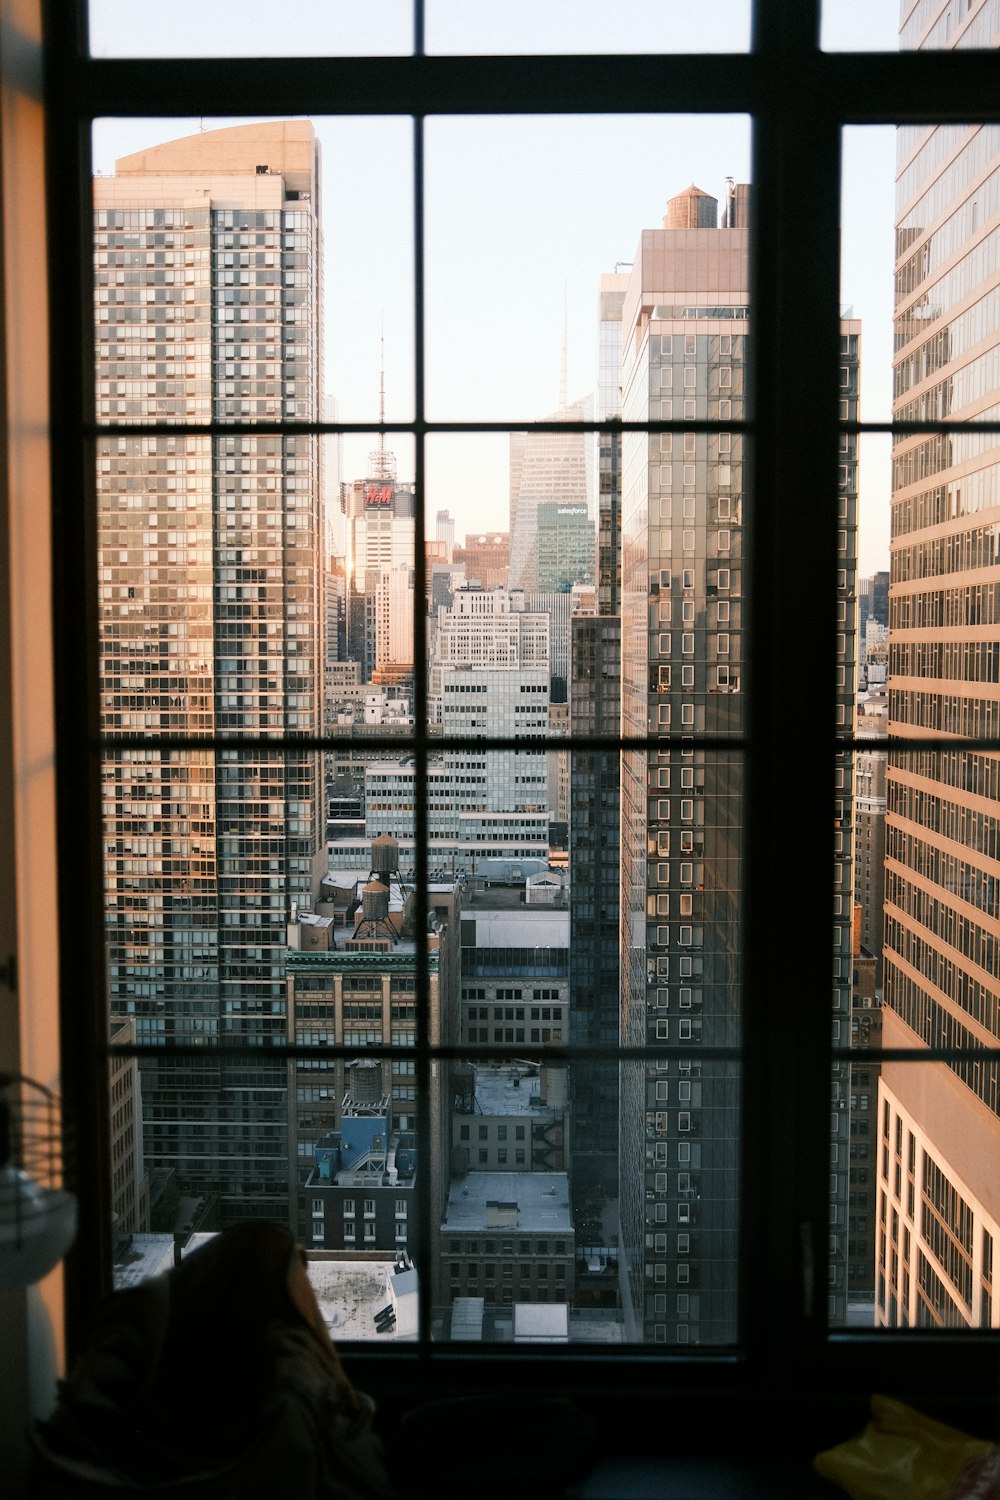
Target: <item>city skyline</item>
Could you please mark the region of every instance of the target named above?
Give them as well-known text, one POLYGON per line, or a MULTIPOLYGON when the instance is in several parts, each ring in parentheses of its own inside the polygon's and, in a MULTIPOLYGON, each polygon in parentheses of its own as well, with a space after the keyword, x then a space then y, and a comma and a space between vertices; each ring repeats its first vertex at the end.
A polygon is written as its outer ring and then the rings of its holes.
MULTIPOLYGON (((266 145, 273 138, 314 141, 313 128, 309 121, 251 124, 219 131, 200 131, 119 159, 116 177, 96 179, 99 231, 106 230, 106 239, 98 239, 97 284, 99 341, 109 341, 100 326, 109 321, 101 303, 111 303, 110 322, 156 325, 155 341, 167 340, 166 353, 147 349, 144 370, 131 363, 138 352, 130 341, 136 329, 111 328, 110 341, 116 348, 100 351, 108 367, 98 366, 98 416, 110 421, 134 421, 162 415, 192 423, 209 414, 223 418, 315 418, 321 409, 319 372, 322 367, 323 334, 330 328, 322 323, 319 289, 325 273, 320 269, 319 222, 322 200, 317 164, 305 187, 298 181, 281 194, 283 218, 280 262, 266 253, 248 256, 253 245, 275 244, 276 222, 259 211, 261 203, 271 203, 269 177, 289 174, 269 162, 266 145), (196 377, 190 388, 175 389, 176 377, 170 362, 176 358, 171 343, 173 314, 126 313, 124 319, 113 312, 115 303, 179 303, 181 279, 171 268, 175 265, 171 232, 184 228, 185 265, 195 267, 182 284, 202 288, 200 293, 184 294, 183 302, 206 302, 204 270, 210 264, 211 287, 218 325, 211 328, 212 363, 197 364, 183 373, 196 377), (308 353, 283 350, 281 358, 292 360, 280 387, 275 384, 277 367, 259 363, 276 357, 260 348, 246 351, 225 349, 226 338, 233 342, 232 332, 225 331, 229 303, 239 306, 235 322, 265 322, 268 315, 248 309, 277 301, 277 294, 267 288, 280 286, 291 313, 283 321, 311 326, 305 340, 294 328, 288 334, 289 346, 299 341, 309 345, 308 353), (249 179, 250 187, 224 188, 217 206, 216 195, 228 171, 249 179), (136 184, 159 172, 167 185, 146 196, 136 184), (210 229, 211 255, 199 253, 198 231, 210 229), (229 145, 247 143, 237 168, 228 153, 229 145), (140 230, 140 240, 115 238, 115 230, 140 230), (165 375, 163 389, 148 361, 168 361, 165 371, 156 368, 156 375, 165 375), (210 205, 211 218, 202 223, 199 195, 210 205), (175 178, 203 178, 179 191, 175 178), (153 204, 158 190, 167 203, 165 224, 160 204, 153 204), (174 211, 177 201, 184 200, 183 227, 174 211), (298 389, 299 381, 305 373, 312 384, 308 392, 298 389), (165 265, 169 269, 159 272, 129 269, 165 265), (271 231, 271 238, 253 238, 253 230, 271 231), (168 398, 181 397, 181 404, 171 406, 168 398), (307 226, 310 232, 304 240, 298 232, 307 226), (252 368, 243 362, 253 356, 257 362, 252 368), (253 290, 226 292, 226 286, 253 290), (305 261, 295 253, 301 248, 307 252, 305 261), (238 218, 253 219, 253 223, 235 223, 238 218), (257 402, 230 398, 253 396, 257 402), (154 289, 166 284, 166 296, 154 289), (145 244, 147 255, 134 253, 145 244), (130 381, 145 377, 144 385, 130 381), (306 199, 301 211, 296 200, 306 199), (261 276, 260 267, 272 268, 261 276)), ((627 570, 622 570, 622 732, 649 733, 654 743, 661 730, 678 728, 697 734, 722 730, 724 737, 740 733, 742 582, 740 565, 744 511, 752 513, 752 499, 743 477, 744 435, 727 430, 656 435, 626 434, 621 448, 623 541, 627 570), (671 632, 671 623, 682 625, 676 637, 671 632)), ((679 1018, 679 1040, 697 1045, 698 1040, 732 1045, 739 1034, 739 963, 732 960, 738 952, 741 915, 738 833, 741 824, 741 772, 738 757, 730 765, 702 750, 677 750, 672 740, 656 753, 655 765, 647 755, 623 759, 622 807, 632 810, 622 821, 622 889, 628 892, 629 906, 622 911, 622 1040, 626 1045, 647 1046, 652 1040, 670 1042, 673 1017, 664 1014, 673 1008, 674 999, 682 1010, 704 1008, 703 1015, 679 1018), (692 855, 679 863, 680 875, 672 876, 668 865, 671 832, 676 832, 681 853, 692 855), (676 934, 666 919, 676 909, 681 918, 676 934), (676 808, 667 794, 674 784, 682 791, 676 808), (679 945, 682 950, 677 964, 669 950, 679 945), (645 918, 652 916, 655 922, 655 940, 645 918), (676 966, 682 983, 673 995, 676 966), (649 866, 648 854, 663 862, 649 866), (659 847, 664 828, 666 845, 659 847), (718 961, 720 975, 712 977, 718 961)), ((616 261, 626 284, 620 369, 624 416, 635 420, 677 420, 686 423, 741 423, 744 371, 752 343, 753 309, 750 306, 747 190, 727 175, 722 216, 714 196, 693 183, 666 204, 663 230, 642 230, 635 263, 616 261)), ((702 1196, 702 1206, 693 1217, 679 1215, 685 1202, 675 1203, 671 1186, 652 1187, 649 1181, 637 1192, 623 1171, 623 1303, 629 1337, 654 1337, 659 1342, 729 1342, 735 1337, 733 1243, 737 1182, 734 1152, 738 1136, 736 1075, 705 1073, 687 1063, 676 1086, 684 1108, 678 1114, 678 1129, 698 1133, 707 1125, 705 1141, 699 1146, 702 1188, 696 1190, 690 1169, 679 1174, 689 1185, 677 1189, 677 1197, 702 1196), (682 1268, 694 1269, 695 1283, 704 1289, 704 1299, 684 1293, 683 1321, 677 1321, 668 1309, 666 1319, 658 1305, 662 1294, 649 1292, 654 1270, 674 1261, 666 1243, 668 1235, 650 1230, 645 1233, 646 1265, 642 1268, 643 1223, 651 1224, 649 1201, 662 1199, 666 1222, 673 1223, 673 1208, 685 1229, 677 1234, 678 1282, 682 1268), (690 1332, 699 1317, 692 1309, 703 1299, 701 1332, 690 1332), (703 1234, 694 1237, 687 1225, 702 1225, 703 1234), (702 1252, 693 1248, 695 1241, 710 1247, 702 1252)), ((436 269, 428 277, 428 409, 433 416, 447 393, 459 403, 447 411, 457 420, 464 415, 471 422, 502 416, 504 400, 520 399, 521 385, 512 385, 506 378, 502 350, 494 362, 494 348, 502 342, 498 329, 504 321, 488 325, 487 338, 466 341, 461 391, 439 377, 438 359, 449 321, 432 315, 437 276, 447 267, 448 290, 456 310, 475 305, 482 267, 476 251, 480 242, 475 233, 466 241, 457 236, 449 258, 440 255, 441 241, 434 229, 435 213, 442 213, 453 183, 455 155, 448 149, 448 131, 455 121, 428 122, 428 140, 436 139, 441 150, 427 177, 428 220, 431 225, 430 244, 436 253, 436 269), (500 404, 486 408, 479 406, 484 399, 500 404)), ((126 975, 123 992, 146 1035, 173 1034, 181 1013, 158 1016, 148 1005, 157 998, 157 975, 174 974, 177 955, 167 953, 175 936, 169 918, 162 933, 155 931, 155 918, 138 916, 140 910, 153 911, 122 892, 146 889, 127 877, 140 868, 127 858, 150 853, 134 836, 142 832, 140 798, 150 798, 132 785, 136 775, 115 778, 129 784, 110 792, 115 846, 108 852, 117 881, 108 881, 120 908, 115 910, 111 968, 113 982, 126 975), (142 964, 151 960, 148 976, 155 981, 150 989, 142 981, 142 964), (143 946, 153 953, 144 957, 143 946)), ((321 494, 318 455, 307 437, 301 452, 291 446, 299 439, 239 437, 212 441, 213 526, 218 532, 211 545, 223 548, 212 560, 215 583, 247 581, 239 570, 249 560, 240 550, 228 552, 230 527, 244 523, 230 520, 228 510, 251 512, 260 506, 262 485, 255 480, 226 478, 230 474, 249 472, 255 466, 239 454, 262 456, 282 454, 308 458, 306 463, 288 465, 287 475, 282 471, 281 498, 276 507, 284 511, 288 528, 305 525, 294 510, 317 506, 321 494), (294 491, 308 492, 308 502, 295 498, 294 491), (235 493, 234 503, 224 496, 235 493)), ((443 685, 443 711, 440 720, 445 733, 485 732, 517 735, 521 728, 556 736, 569 715, 556 715, 555 669, 538 669, 537 681, 524 672, 517 682, 512 674, 502 682, 486 680, 488 672, 463 658, 454 665, 464 675, 474 668, 473 676, 443 685), (487 701, 458 701, 456 694, 484 694, 487 701), (530 723, 513 718, 515 711, 534 713, 530 723), (528 703, 514 701, 522 693, 535 693, 539 696, 528 703), (476 713, 476 720, 456 719, 455 714, 476 713), (491 711, 498 708, 503 697, 503 710, 494 722, 491 711)), ((136 600, 115 606, 105 615, 140 616, 150 583, 170 582, 157 569, 160 547, 176 545, 171 536, 142 539, 142 523, 133 537, 129 520, 119 514, 115 521, 112 511, 143 510, 142 503, 123 500, 129 484, 120 485, 114 478, 101 477, 102 496, 118 496, 116 505, 105 506, 108 550, 101 556, 106 599, 136 600)), ((471 812, 476 830, 465 851, 474 875, 484 840, 516 840, 509 853, 515 860, 530 852, 522 847, 523 833, 505 827, 503 832, 495 832, 500 820, 490 815, 510 812, 546 813, 536 822, 540 870, 550 856, 555 840, 547 838, 552 803, 543 790, 546 777, 530 775, 520 779, 533 784, 529 793, 513 791, 514 802, 527 795, 532 804, 508 808, 510 789, 519 777, 510 779, 507 792, 501 786, 518 763, 502 766, 503 753, 488 752, 481 768, 495 774, 464 779, 487 785, 483 793, 473 789, 471 812)), ((857 595, 858 567, 854 536, 857 445, 848 433, 841 444, 840 525, 840 560, 843 565, 838 582, 838 724, 850 731, 855 663, 850 601, 857 595)), ((386 655, 394 613, 406 612, 407 562, 405 556, 397 564, 400 598, 393 603, 383 565, 365 570, 361 632, 372 632, 361 674, 361 684, 389 685, 377 672, 384 665, 392 666, 393 691, 403 687, 410 669, 423 670, 423 664, 412 661, 412 645, 397 641, 386 655)), ((848 859, 838 862, 835 881, 834 1040, 840 1037, 841 1018, 836 1013, 850 1011, 853 910, 848 899, 850 889, 851 806, 841 793, 848 786, 839 770, 837 806, 838 850, 844 847, 848 859)), ((646 1170, 654 1163, 653 1150, 660 1151, 652 1137, 669 1128, 658 1123, 653 1128, 649 1106, 667 1101, 671 1087, 669 1063, 623 1072, 621 1158, 644 1138, 646 1170), (635 1081, 644 1083, 644 1106, 635 1081)), ((135 661, 136 647, 119 651, 123 660, 107 669, 113 711, 110 728, 150 727, 154 710, 182 704, 175 701, 149 698, 148 665, 135 661)), ((229 676, 222 677, 213 702, 224 709, 219 724, 240 730, 264 727, 271 699, 259 697, 260 713, 245 714, 249 694, 275 687, 273 683, 256 684, 238 677, 247 664, 229 665, 222 658, 247 652, 246 641, 237 647, 226 644, 227 629, 213 621, 219 669, 229 676)), ((519 471, 531 469, 523 453, 530 454, 531 443, 512 442, 510 468, 511 573, 522 566, 525 549, 530 549, 528 518, 544 490, 547 503, 551 498, 551 475, 528 485, 519 471)), ((385 521, 380 547, 393 545, 397 516, 388 512, 382 517, 380 507, 391 503, 396 468, 380 440, 376 454, 370 432, 364 438, 369 456, 368 472, 381 486, 373 499, 370 485, 355 483, 365 538, 359 545, 370 550, 372 528, 378 531, 377 521, 385 521), (371 519, 364 515, 374 505, 371 519)), ((137 446, 130 439, 107 440, 101 450, 101 475, 136 474, 129 468, 129 454, 165 455, 165 465, 145 465, 155 490, 160 475, 177 471, 170 457, 178 452, 176 439, 154 439, 152 447, 137 446)), ((841 325, 841 419, 853 423, 858 418, 859 319, 847 314, 841 325)), ((253 778, 224 773, 219 786, 232 782, 233 790, 215 792, 220 808, 229 799, 228 811, 219 811, 227 826, 224 832, 232 835, 247 827, 260 791, 253 778)), ((325 860, 298 858, 309 851, 296 847, 295 858, 287 862, 285 896, 294 904, 298 896, 307 905, 315 896, 315 877, 325 860)), ((950 380, 896 410, 905 419, 934 417, 966 404, 953 392, 950 380)), ((897 388, 904 392, 954 356, 947 334, 938 336, 924 371, 904 363, 896 370, 897 388)), ((227 850, 225 837, 216 851, 221 893, 224 886, 230 893, 248 888, 243 851, 227 850)), ((848 1180, 847 1134, 835 1113, 834 1138, 834 1208, 830 1223, 844 1222, 838 1219, 837 1205, 843 1204, 848 1180)), ((552 300, 551 278, 531 277, 512 254, 513 277, 500 289, 499 307, 512 289, 530 288, 532 295, 552 300)), ((297 835, 307 834, 303 800, 305 782, 291 793, 281 858, 286 858, 297 835)), ((936 252, 932 243, 918 274, 917 260, 904 260, 897 273, 897 294, 904 299, 921 280, 936 252)), ((930 199, 931 207, 897 231, 897 244, 908 254, 908 245, 925 233, 925 224, 941 213, 942 202, 930 199)), ((939 722, 922 719, 924 693, 908 704, 896 686, 895 712, 902 712, 902 721, 919 729, 943 727, 939 722)), ((920 474, 907 468, 908 456, 895 464, 897 489, 923 477, 934 443, 913 449, 920 474)), ((929 320, 922 300, 897 326, 897 342, 903 345, 919 334, 929 320)), ((288 591, 287 599, 302 599, 289 613, 312 616, 313 651, 319 650, 319 587, 308 604, 305 594, 288 591)), ((253 1016, 244 1016, 242 999, 217 1018, 220 1033, 247 1034, 253 1016)), ((414 774, 395 807, 391 796, 383 809, 398 821, 404 812, 415 814, 420 777, 414 774)), ((435 494, 433 453, 452 441, 447 435, 432 434, 428 439, 428 517, 445 492, 435 494)), ((505 328, 506 347, 517 347, 534 305, 529 295, 505 328)), ((836 1323, 846 1321, 845 1283, 839 1278, 839 1248, 831 1284, 831 1315, 836 1323)), ((480 606, 484 618, 492 613, 495 601, 469 592, 457 592, 451 608, 460 614, 468 606, 473 612, 480 606)), ((950 511, 941 512, 940 497, 919 501, 935 520, 962 515, 961 488, 955 488, 950 511)), ((251 975, 235 952, 220 961, 219 977, 229 980, 251 975)), ((575 451, 570 467, 573 470, 570 492, 560 498, 578 499, 587 462, 575 451)), ((298 709, 312 702, 314 719, 318 708, 318 671, 305 696, 294 691, 288 703, 298 709)), ((918 531, 928 522, 923 510, 897 509, 904 530, 918 531)), ((900 158, 914 144, 920 149, 920 133, 912 129, 896 133, 900 158)), ((910 677, 922 677, 927 653, 923 647, 907 656, 910 677)), ((427 633, 432 650, 437 630, 444 641, 449 607, 444 605, 427 633)), ((968 487, 973 491, 972 510, 988 505, 988 486, 974 478, 968 487)), ((188 473, 198 473, 198 437, 185 437, 188 473)), ((190 1015, 205 1015, 204 998, 192 995, 193 1003, 184 1010, 181 1035, 190 1015)), ((470 471, 481 488, 493 477, 493 465, 484 463, 470 471)), ((560 370, 560 406, 566 408, 567 363, 564 331, 563 362, 560 370)), ((445 775, 469 769, 469 763, 445 756, 445 775)), ((261 584, 261 600, 274 580, 263 568, 253 581, 261 584)), ((318 563, 321 529, 314 516, 313 567, 318 563)), ((834 1106, 846 1107, 839 1075, 834 1084, 834 1106)), ((257 1120, 277 1120, 276 1110, 261 1114, 258 1110, 240 1117, 257 1120)), ((150 1119, 169 1118, 169 1095, 158 1101, 168 1114, 158 1113, 154 1103, 150 1119)), ((304 619, 287 631, 290 637, 310 635, 304 619)), ((459 580, 438 573, 442 596, 459 580)), ((243 599, 243 591, 222 588, 217 599, 243 599)), ((307 643, 288 646, 289 657, 308 654, 307 643)), ((191 701, 206 713, 208 687, 191 701)), ((513 885, 524 873, 512 865, 504 878, 513 885)), ((246 925, 235 902, 230 927, 246 925)), ((249 951, 258 964, 267 959, 267 952, 254 946, 249 951)), ((497 122, 489 122, 494 145, 504 133, 497 122)), ((516 607, 546 609, 528 596, 516 607)), ((420 544, 413 536, 399 538, 407 551, 420 544)), ((348 475, 361 471, 351 457, 343 466, 348 475)), ((254 1009, 266 999, 267 990, 254 991, 254 1009)), ((977 230, 978 199, 972 205, 971 230, 977 230)), ((288 581, 305 583, 305 571, 289 573, 288 581)), ((446 567, 450 563, 446 543, 437 558, 446 567)), ((158 671, 181 670, 170 662, 157 662, 158 671)), ((568 321, 566 288, 563 294, 563 331, 568 321)), ((328 218, 337 232, 341 215, 336 210, 328 218)), ((966 655, 978 662, 983 654, 978 645, 966 655)), ((412 848, 417 824, 403 834, 412 848)), ((668 1157, 655 1156, 656 1178, 668 1157)), ((198 480, 186 480, 186 491, 198 491, 198 480)), ((207 976, 203 947, 195 955, 207 976)), ((945 241, 946 245, 955 248, 955 225, 945 241)), ((696 1165, 694 1151, 677 1162, 696 1165)), ((227 634, 243 637, 244 626, 234 626, 227 634)), ((236 342, 247 342, 253 335, 237 331, 236 342)), ((670 1118, 667 1110, 654 1110, 657 1121, 670 1118)), ((243 537, 243 546, 258 547, 261 541, 243 537)), ((987 218, 992 211, 992 197, 983 199, 987 218)), ((178 910, 185 900, 172 893, 171 901, 178 910)), ((181 811, 164 804, 164 818, 181 811)), ((212 1028, 195 1021, 193 1029, 211 1032, 212 1028)), ((567 451, 581 446, 567 435, 567 451)), ((156 790, 156 801, 176 794, 156 790)), ((309 730, 300 714, 293 725, 309 730)), ((186 936, 181 947, 199 947, 186 936)), ((166 592, 148 598, 160 602, 167 598, 166 592)), ((876 382, 876 403, 885 399, 876 382)), ((556 454, 559 436, 547 445, 556 454)), ((389 708, 389 694, 382 693, 383 707, 389 708)), ((905 203, 909 189, 900 188, 901 201, 905 203)), ((341 488, 343 505, 351 485, 341 488)), ((602 400, 599 406, 610 410, 614 403, 602 400)), ((575 129, 585 133, 587 125, 575 122, 575 129)), ((258 464, 260 470, 274 469, 274 464, 258 464)), ((885 1305, 884 1286, 880 1286, 880 1304, 885 1305)), ((371 809, 361 804, 366 823, 371 809)), ((983 725, 976 719, 972 732, 979 732, 983 725)), ((929 153, 932 165, 937 164, 933 146, 929 153)), ((937 674, 962 676, 956 669, 937 674)), ((348 571, 357 584, 357 566, 348 571)), ((987 729, 993 708, 985 709, 987 729)), ((223 607, 219 619, 233 616, 223 607)), ((905 567, 906 553, 895 553, 905 567)), ((450 524, 463 519, 461 508, 450 524)), ((727 122, 728 138, 732 139, 732 122, 727 122)), ((208 670, 196 663, 189 671, 208 670)), ((184 322, 197 321, 198 310, 184 322)), ((680 1294, 675 1316, 681 1318, 680 1294)), ((312 161, 319 163, 318 143, 312 161)), ((169 555, 167 561, 190 561, 169 555)), ((217 727, 214 720, 205 720, 208 728, 217 727)), ((477 226, 480 236, 486 227, 482 221, 477 226)), ((561 456, 554 468, 567 465, 561 456)), ((558 674, 565 684, 568 670, 558 674)), ((160 808, 147 809, 158 818, 160 808)), ((223 939, 218 939, 218 951, 222 955, 223 939)), ((609 377, 602 367, 598 379, 609 377)), ((534 770, 526 761, 521 770, 534 770)), ((341 852, 353 855, 354 846, 341 852)), ((306 687, 300 680, 292 689, 306 687)), ((936 467, 948 467, 943 458, 936 467)), ((280 905, 280 893, 271 904, 280 905)), ((343 215, 345 222, 353 222, 350 215, 343 215)), ((328 267, 325 276, 335 281, 328 267)), ((117 639, 112 629, 107 640, 117 639)), ((915 1114, 906 1117, 916 1125, 915 1114)))
MULTIPOLYGON (((598 276, 632 255, 641 227, 659 221, 667 201, 692 181, 721 200, 727 178, 750 179, 750 127, 744 116, 567 118, 427 120, 426 124, 427 414, 438 420, 541 420, 559 405, 564 309, 568 328, 568 391, 593 394, 597 383, 594 288, 598 276), (481 307, 486 317, 488 358, 457 361, 470 308, 481 307), (595 177, 604 183, 599 202, 590 189, 595 177)), ((324 155, 327 256, 327 386, 344 421, 378 421, 380 326, 386 327, 386 413, 389 421, 411 418, 413 382, 411 122, 400 118, 314 119, 324 155), (373 179, 394 211, 365 235, 373 179)), ((880 331, 891 327, 893 131, 879 128, 844 131, 843 299, 871 330, 862 382, 862 418, 887 417, 891 400, 891 349, 880 331)), ((429 436, 426 447, 428 533, 436 509, 450 509, 459 534, 507 530, 508 437, 504 434, 429 436)), ((863 573, 888 566, 889 479, 888 444, 870 438, 862 448, 860 558, 863 573)), ((94 168, 110 174, 116 155, 153 142, 233 122, 222 120, 99 120, 94 127, 94 168)), ((894 18, 840 5, 823 19, 826 33, 840 25, 841 44, 895 48, 894 18)), ((343 478, 364 476, 371 439, 368 434, 343 439, 343 478)), ((737 6, 714 17, 700 44, 732 47, 737 6)), ((205 24, 191 33, 193 46, 210 53, 210 37, 226 52, 230 38, 205 24)), ((411 443, 396 440, 400 477, 413 478, 411 443)), ((564 46, 554 6, 547 31, 523 33, 564 46)), ((649 26, 649 6, 635 9, 634 38, 649 26)), ((115 23, 125 46, 135 20, 120 12, 115 23)), ((140 50, 157 47, 155 31, 141 34, 140 50)), ((483 26, 484 51, 495 44, 483 26)))

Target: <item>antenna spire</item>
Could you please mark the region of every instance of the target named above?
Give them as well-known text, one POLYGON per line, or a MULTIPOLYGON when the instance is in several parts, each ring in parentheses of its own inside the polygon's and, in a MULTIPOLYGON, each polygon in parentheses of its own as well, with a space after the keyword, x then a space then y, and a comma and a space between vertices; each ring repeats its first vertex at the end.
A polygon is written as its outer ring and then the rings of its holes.
POLYGON ((385 421, 385 371, 384 348, 384 311, 380 325, 380 366, 379 389, 379 422, 380 426, 378 448, 369 454, 369 477, 394 481, 396 477, 396 462, 395 455, 386 449, 384 425, 385 421))
POLYGON ((568 318, 566 285, 564 281, 564 318, 563 337, 561 357, 559 403, 560 409, 564 409, 567 404, 568 339, 568 318))
POLYGON ((384 472, 385 438, 384 428, 385 416, 385 374, 384 351, 384 310, 380 322, 380 387, 379 410, 380 433, 379 444, 380 466, 384 472))

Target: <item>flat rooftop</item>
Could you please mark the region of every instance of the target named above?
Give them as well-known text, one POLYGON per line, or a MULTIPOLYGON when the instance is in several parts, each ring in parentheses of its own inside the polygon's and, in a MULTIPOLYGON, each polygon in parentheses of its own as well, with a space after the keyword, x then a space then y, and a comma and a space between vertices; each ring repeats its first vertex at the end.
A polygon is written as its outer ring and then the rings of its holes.
MULTIPOLYGON (((174 1263, 174 1238, 172 1234, 152 1233, 133 1233, 129 1246, 115 1262, 113 1268, 113 1286, 116 1291, 132 1288, 171 1269, 174 1263)), ((199 1232, 191 1235, 182 1252, 182 1259, 215 1236, 212 1232, 199 1232)))
POLYGON ((309 1278, 330 1334, 337 1341, 355 1340, 408 1341, 417 1337, 416 1273, 412 1271, 393 1275, 393 1261, 369 1261, 329 1259, 307 1253, 307 1267, 309 1278), (395 1305, 397 1323, 383 1335, 377 1332, 374 1317, 391 1302, 395 1305))
MULTIPOLYGON (((417 1337, 417 1276, 414 1270, 395 1275, 393 1260, 363 1260, 329 1257, 307 1253, 307 1271, 327 1328, 335 1340, 411 1340, 417 1337), (396 1309, 396 1323, 388 1332, 379 1335, 374 1318, 391 1301, 396 1309)), ((170 1234, 133 1234, 131 1248, 114 1267, 114 1290, 127 1290, 169 1270, 174 1263, 174 1240, 170 1234)), ((182 1252, 184 1257, 215 1236, 210 1233, 194 1233, 182 1252)))
POLYGON ((481 875, 477 864, 477 873, 467 889, 464 905, 467 911, 470 907, 478 912, 518 910, 527 914, 529 919, 540 920, 547 915, 567 912, 569 905, 569 885, 564 885, 550 900, 537 897, 529 903, 525 898, 525 882, 523 878, 514 884, 489 880, 481 875))
POLYGON ((569 1305, 565 1302, 544 1304, 524 1303, 515 1303, 513 1310, 513 1335, 516 1342, 531 1342, 564 1343, 569 1341, 569 1305))
POLYGON ((538 1074, 532 1075, 522 1068, 498 1066, 494 1067, 476 1067, 474 1075, 474 1093, 476 1113, 486 1116, 532 1116, 538 1118, 550 1118, 562 1112, 540 1102, 541 1078, 538 1074))
POLYGON ((568 1174, 537 1172, 471 1172, 451 1183, 442 1232, 494 1230, 498 1232, 549 1233, 573 1236, 573 1223, 570 1208, 568 1174), (516 1204, 516 1224, 495 1223, 487 1205, 496 1204, 516 1204))

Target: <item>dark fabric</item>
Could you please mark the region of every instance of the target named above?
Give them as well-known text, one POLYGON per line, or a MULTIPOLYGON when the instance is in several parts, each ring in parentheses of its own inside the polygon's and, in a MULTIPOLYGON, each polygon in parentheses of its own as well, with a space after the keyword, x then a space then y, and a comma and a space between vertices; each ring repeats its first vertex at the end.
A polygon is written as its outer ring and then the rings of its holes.
POLYGON ((283 1496, 293 1500, 377 1500, 393 1493, 373 1423, 373 1402, 348 1384, 333 1350, 293 1306, 287 1292, 288 1258, 295 1246, 282 1230, 270 1244, 240 1230, 228 1241, 223 1235, 172 1273, 107 1300, 80 1360, 62 1385, 55 1415, 35 1431, 36 1471, 32 1494, 38 1500, 132 1492, 163 1500, 184 1496, 205 1500, 283 1496))

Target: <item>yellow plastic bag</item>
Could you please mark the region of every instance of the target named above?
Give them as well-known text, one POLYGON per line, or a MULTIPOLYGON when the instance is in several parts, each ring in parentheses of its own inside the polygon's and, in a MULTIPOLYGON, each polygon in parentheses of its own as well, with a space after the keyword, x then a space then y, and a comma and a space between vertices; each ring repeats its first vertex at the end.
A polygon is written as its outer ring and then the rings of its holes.
POLYGON ((847 1492, 855 1500, 975 1500, 1000 1494, 998 1487, 1000 1453, 993 1444, 970 1436, 933 1419, 891 1398, 875 1395, 871 1401, 872 1419, 861 1434, 815 1456, 814 1469, 847 1492))

